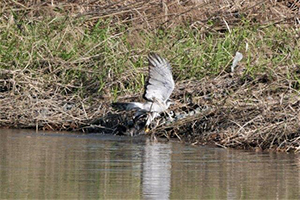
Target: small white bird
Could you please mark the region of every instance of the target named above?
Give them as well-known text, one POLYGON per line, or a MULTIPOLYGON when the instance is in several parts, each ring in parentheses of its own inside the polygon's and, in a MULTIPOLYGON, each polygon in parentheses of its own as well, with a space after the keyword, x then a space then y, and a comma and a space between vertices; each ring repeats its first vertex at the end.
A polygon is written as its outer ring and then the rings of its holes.
POLYGON ((137 102, 131 102, 127 103, 119 102, 113 103, 112 106, 120 110, 136 110, 134 117, 134 121, 147 114, 147 120, 145 125, 147 133, 149 131, 148 127, 154 119, 167 110, 172 103, 169 98, 172 93, 174 89, 175 85, 172 74, 172 70, 170 65, 167 60, 154 53, 150 53, 148 57, 149 63, 149 76, 147 81, 145 85, 145 90, 143 98, 147 101, 143 103, 137 102))

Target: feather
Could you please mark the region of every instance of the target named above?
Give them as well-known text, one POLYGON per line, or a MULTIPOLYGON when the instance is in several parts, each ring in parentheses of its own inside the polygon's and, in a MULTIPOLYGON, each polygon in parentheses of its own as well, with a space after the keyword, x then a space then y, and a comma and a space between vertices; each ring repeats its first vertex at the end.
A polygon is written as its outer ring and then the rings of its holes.
POLYGON ((175 84, 173 78, 170 64, 163 58, 162 58, 158 55, 154 53, 150 53, 148 57, 149 63, 149 76, 147 81, 145 85, 145 91, 143 96, 146 100, 151 101, 155 99, 160 101, 161 102, 166 102, 169 98, 175 87, 175 84))

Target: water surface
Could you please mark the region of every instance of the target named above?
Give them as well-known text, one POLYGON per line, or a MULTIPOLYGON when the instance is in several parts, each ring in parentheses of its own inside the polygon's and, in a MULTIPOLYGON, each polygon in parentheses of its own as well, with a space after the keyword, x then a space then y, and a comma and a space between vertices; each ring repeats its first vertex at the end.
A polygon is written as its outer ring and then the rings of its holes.
POLYGON ((175 142, 168 142, 154 143, 143 137, 128 137, 97 135, 86 135, 71 133, 42 132, 36 133, 29 130, 0 130, 0 199, 12 198, 17 199, 79 199, 178 199, 300 199, 300 155, 277 153, 259 153, 208 147, 185 145, 175 142))

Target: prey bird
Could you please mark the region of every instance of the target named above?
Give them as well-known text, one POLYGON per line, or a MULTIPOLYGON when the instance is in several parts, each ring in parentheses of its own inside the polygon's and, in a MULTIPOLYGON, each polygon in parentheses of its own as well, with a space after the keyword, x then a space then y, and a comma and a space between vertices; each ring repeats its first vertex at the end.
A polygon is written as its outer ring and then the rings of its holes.
POLYGON ((145 84, 145 90, 143 96, 143 98, 147 101, 142 103, 140 102, 131 102, 127 103, 121 102, 117 102, 112 104, 113 107, 120 110, 136 110, 134 117, 134 122, 141 117, 147 116, 147 120, 145 126, 146 127, 145 132, 149 132, 149 126, 153 120, 157 117, 159 117, 161 113, 166 112, 166 111, 172 103, 170 99, 169 99, 174 89, 175 85, 172 74, 172 70, 169 62, 165 59, 154 53, 150 53, 148 56, 149 66, 149 75, 148 79, 145 84))

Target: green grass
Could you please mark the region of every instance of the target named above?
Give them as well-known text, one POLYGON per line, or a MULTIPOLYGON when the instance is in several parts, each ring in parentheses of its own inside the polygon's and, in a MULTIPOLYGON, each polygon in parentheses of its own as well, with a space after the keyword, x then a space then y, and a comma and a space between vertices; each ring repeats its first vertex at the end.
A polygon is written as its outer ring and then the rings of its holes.
MULTIPOLYGON (((98 21, 95 25, 87 27, 84 19, 74 19, 69 17, 45 18, 41 21, 20 20, 13 24, 9 24, 1 18, 0 24, 1 28, 0 35, 0 68, 15 70, 20 69, 25 69, 36 75, 48 80, 57 81, 62 84, 73 86, 70 92, 85 96, 96 94, 101 95, 108 91, 115 98, 120 95, 131 94, 139 92, 143 89, 144 79, 146 75, 147 62, 146 55, 152 51, 156 52, 167 58, 172 63, 175 81, 190 79, 200 79, 206 76, 216 76, 225 71, 229 71, 231 63, 236 51, 242 52, 244 57, 240 64, 246 67, 245 75, 255 76, 260 73, 274 74, 278 66, 285 66, 300 65, 299 41, 295 36, 298 30, 276 26, 263 27, 245 21, 236 27, 231 27, 231 32, 201 32, 187 26, 178 26, 174 28, 153 30, 153 31, 136 29, 127 25, 111 25, 110 20, 98 21), (246 52, 246 44, 248 44, 248 49, 246 52)), ((299 81, 299 74, 291 74, 285 78, 299 81)))

